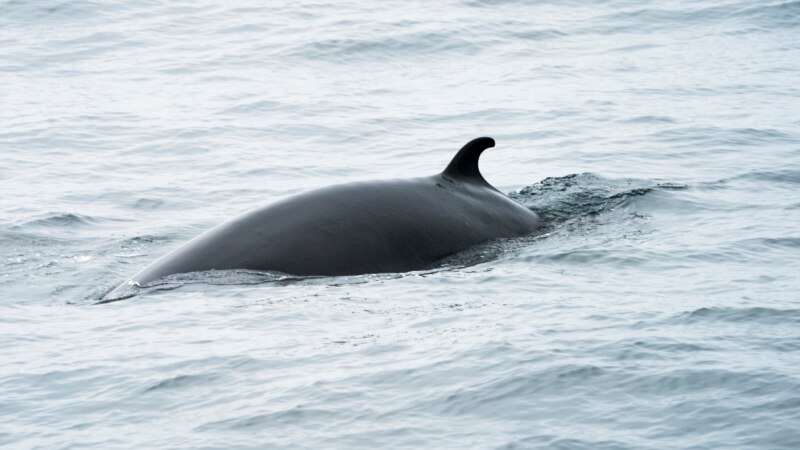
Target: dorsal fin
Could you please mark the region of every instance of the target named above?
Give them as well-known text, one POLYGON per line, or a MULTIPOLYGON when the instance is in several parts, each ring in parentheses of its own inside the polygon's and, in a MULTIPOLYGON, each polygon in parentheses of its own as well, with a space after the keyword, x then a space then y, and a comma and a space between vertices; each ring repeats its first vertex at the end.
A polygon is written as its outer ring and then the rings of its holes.
POLYGON ((446 176, 457 179, 472 179, 486 182, 480 173, 478 163, 480 155, 484 150, 495 146, 495 141, 489 137, 480 137, 469 142, 462 147, 451 161, 443 173, 446 176))

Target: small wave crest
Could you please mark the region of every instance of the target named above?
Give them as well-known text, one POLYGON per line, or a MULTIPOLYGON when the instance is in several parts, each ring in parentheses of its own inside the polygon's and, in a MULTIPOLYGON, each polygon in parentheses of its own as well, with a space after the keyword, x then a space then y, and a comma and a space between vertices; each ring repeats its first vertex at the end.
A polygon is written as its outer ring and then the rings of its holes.
POLYGON ((750 307, 744 308, 722 307, 703 307, 695 310, 681 313, 674 318, 676 322, 685 323, 693 323, 713 321, 736 323, 750 323, 757 322, 763 324, 800 323, 800 309, 786 309, 763 307, 750 307))
POLYGON ((416 58, 444 53, 474 54, 480 50, 479 46, 461 37, 449 33, 417 32, 413 33, 389 36, 354 38, 344 38, 320 40, 302 44, 288 50, 288 56, 300 57, 315 60, 323 60, 327 59, 336 61, 347 60, 393 60, 397 58, 416 58))
POLYGON ((732 16, 739 18, 746 19, 770 29, 785 27, 796 27, 800 18, 800 1, 790 1, 773 4, 754 4, 733 13, 732 16))
POLYGON ((193 374, 189 375, 178 375, 158 380, 154 382, 143 391, 147 393, 164 390, 180 390, 205 385, 218 379, 220 375, 212 374, 193 374))
POLYGON ((736 180, 740 179, 753 181, 795 185, 800 184, 800 170, 796 169, 780 169, 782 170, 762 171, 753 171, 745 173, 729 179, 730 180, 736 180))
POLYGON ((4 1, 2 17, 12 23, 21 24, 36 23, 71 22, 95 16, 104 10, 103 2, 90 0, 70 1, 38 2, 32 2, 21 0, 4 1))
POLYGON ((96 224, 105 221, 102 218, 74 213, 51 213, 42 217, 24 222, 13 227, 13 229, 23 229, 32 227, 37 228, 72 228, 96 224))
POLYGON ((648 32, 656 30, 672 30, 679 28, 698 26, 706 27, 712 24, 730 24, 740 30, 749 24, 751 30, 783 28, 796 26, 800 13, 800 1, 791 1, 775 4, 766 2, 740 3, 740 5, 720 4, 704 5, 700 3, 691 7, 676 8, 665 6, 658 7, 646 6, 598 16, 590 24, 585 31, 607 34, 622 32, 648 32))

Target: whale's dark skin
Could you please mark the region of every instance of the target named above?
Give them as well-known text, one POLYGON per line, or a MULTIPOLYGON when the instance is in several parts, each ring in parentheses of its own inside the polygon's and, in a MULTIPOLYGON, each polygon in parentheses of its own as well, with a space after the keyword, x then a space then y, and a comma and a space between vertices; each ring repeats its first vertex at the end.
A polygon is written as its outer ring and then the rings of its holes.
POLYGON ((494 139, 483 137, 467 143, 441 174, 418 178, 348 183, 310 191, 243 214, 204 233, 158 260, 134 276, 127 284, 144 285, 168 275, 209 270, 242 269, 279 272, 303 276, 333 276, 413 271, 430 267, 443 258, 491 239, 518 237, 536 232, 541 226, 540 218, 533 212, 509 199, 485 181, 478 169, 478 158, 484 150, 494 146, 494 139))

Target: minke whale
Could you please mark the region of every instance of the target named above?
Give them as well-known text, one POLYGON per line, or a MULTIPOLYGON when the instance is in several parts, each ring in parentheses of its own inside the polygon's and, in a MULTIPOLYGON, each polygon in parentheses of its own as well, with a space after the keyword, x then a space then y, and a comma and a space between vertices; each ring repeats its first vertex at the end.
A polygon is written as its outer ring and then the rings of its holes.
POLYGON ((481 137, 471 141, 461 148, 443 172, 427 177, 346 183, 309 191, 245 213, 204 233, 157 260, 106 295, 105 300, 112 299, 136 286, 144 286, 166 276, 199 271, 238 269, 278 272, 301 276, 337 276, 415 271, 432 267, 444 258, 492 239, 518 237, 534 233, 541 228, 542 222, 537 214, 511 200, 488 183, 480 173, 478 163, 483 151, 495 145, 493 138, 481 137))

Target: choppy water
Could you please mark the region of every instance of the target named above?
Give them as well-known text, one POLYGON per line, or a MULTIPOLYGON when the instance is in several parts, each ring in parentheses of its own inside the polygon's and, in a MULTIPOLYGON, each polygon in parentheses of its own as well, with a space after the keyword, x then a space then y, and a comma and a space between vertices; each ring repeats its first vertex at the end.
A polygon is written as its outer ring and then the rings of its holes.
POLYGON ((606 448, 799 448, 800 434, 800 2, 723 0, 699 2, 480 1, 336 3, 0 0, 0 446, 7 448, 606 448), (499 142, 482 160, 483 174, 494 185, 552 221, 548 235, 474 248, 443 269, 418 273, 260 283, 259 277, 237 274, 96 306, 103 293, 176 245, 243 211, 307 189, 352 180, 427 175, 440 171, 463 142, 482 134, 499 142))

